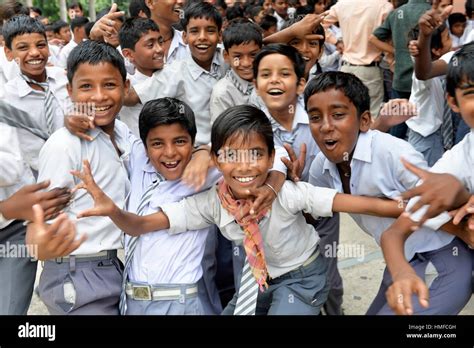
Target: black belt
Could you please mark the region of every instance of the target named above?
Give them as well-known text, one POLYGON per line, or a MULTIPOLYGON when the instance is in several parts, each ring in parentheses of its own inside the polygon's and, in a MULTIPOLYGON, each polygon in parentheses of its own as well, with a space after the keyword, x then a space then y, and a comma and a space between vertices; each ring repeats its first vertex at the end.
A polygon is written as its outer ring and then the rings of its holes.
POLYGON ((369 64, 363 65, 365 64, 353 64, 349 62, 345 61, 343 61, 342 64, 345 65, 353 66, 364 67, 370 67, 379 66, 379 62, 378 61, 374 61, 369 64))

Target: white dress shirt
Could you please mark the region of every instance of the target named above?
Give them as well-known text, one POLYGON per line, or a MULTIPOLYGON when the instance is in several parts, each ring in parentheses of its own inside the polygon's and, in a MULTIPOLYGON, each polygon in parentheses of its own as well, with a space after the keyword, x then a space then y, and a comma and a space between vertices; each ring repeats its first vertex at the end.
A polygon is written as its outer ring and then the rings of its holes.
MULTIPOLYGON (((403 167, 400 157, 402 157, 419 167, 426 168, 426 162, 421 154, 416 151, 409 143, 385 133, 373 130, 360 134, 353 155, 351 163, 351 171, 350 186, 351 194, 358 195, 395 199, 403 192, 415 186, 419 178, 403 167)), ((405 243, 405 256, 409 261, 415 253, 424 252, 438 249, 450 243, 454 237, 442 231, 435 231, 425 228, 421 228, 410 236, 405 243)), ((310 170, 310 183, 318 186, 335 188, 338 192, 343 192, 342 182, 336 165, 328 160, 321 151, 314 161, 310 170)), ((380 245, 380 237, 385 230, 392 225, 395 219, 358 214, 350 214, 362 230, 374 237, 375 241, 380 245)))
POLYGON ((166 64, 171 64, 175 61, 181 61, 185 59, 190 56, 190 52, 182 37, 182 32, 172 27, 173 31, 173 36, 165 61, 166 64))
POLYGON ((65 69, 67 68, 67 60, 69 55, 74 48, 78 45, 74 40, 70 40, 68 44, 63 47, 59 53, 59 56, 57 60, 56 66, 65 69))
MULTIPOLYGON (((138 123, 139 115, 144 105, 139 103, 138 104, 130 107, 128 106, 123 106, 119 113, 119 117, 121 121, 125 123, 136 137, 139 137, 139 127, 138 123)), ((130 80, 131 86, 135 86, 140 83, 150 78, 142 73, 137 69, 133 75, 128 74, 127 78, 130 80)))
MULTIPOLYGON (((258 224, 262 235, 266 262, 269 275, 274 279, 302 265, 313 253, 319 241, 319 236, 312 226, 307 224, 302 212, 310 213, 314 218, 321 216, 332 216, 332 207, 336 190, 315 187, 307 183, 301 182, 295 183, 286 181, 273 204, 272 208, 258 224)), ((174 234, 189 230, 203 228, 213 224, 217 225, 224 237, 239 244, 243 241, 244 233, 231 214, 222 207, 217 192, 217 186, 214 186, 209 190, 187 198, 177 203, 165 204, 160 206, 170 221, 169 233, 174 234)))
MULTIPOLYGON (((3 123, 0 123, 0 201, 4 200, 8 198, 25 185, 33 184, 35 180, 29 167, 23 159, 17 129, 3 123)), ((13 220, 8 221, 0 221, 0 229, 2 229, 9 225, 13 220)))
MULTIPOLYGON (((28 113, 37 123, 41 125, 44 131, 48 134, 48 130, 44 110, 45 92, 32 89, 22 77, 19 75, 5 85, 5 100, 13 106, 28 113)), ((47 67, 46 69, 50 88, 55 98, 53 101, 55 113, 54 114, 53 123, 55 130, 64 126, 64 113, 71 107, 71 102, 66 89, 67 81, 66 72, 62 69, 55 67, 47 67)), ((21 142, 21 147, 27 163, 36 171, 38 167, 38 158, 39 152, 44 143, 42 139, 32 136, 27 130, 19 129, 18 131, 21 142)))
MULTIPOLYGON (((114 202, 118 207, 124 207, 130 184, 128 175, 128 164, 131 145, 136 139, 125 124, 116 119, 114 128, 115 141, 122 154, 119 156, 110 138, 100 127, 90 130, 88 134, 94 139, 90 142, 71 134, 66 128, 61 128, 50 137, 41 150, 39 158, 39 174, 38 181, 51 180, 50 188, 61 187, 71 188, 80 183, 79 179, 70 174, 71 170, 82 170, 84 158, 90 162, 92 174, 97 184, 114 202)), ((77 219, 77 214, 94 206, 94 202, 91 196, 84 190, 79 190, 75 194, 70 205, 65 211, 71 220, 75 221, 78 234, 86 234, 88 238, 72 255, 78 255, 91 254, 106 250, 122 248, 122 233, 108 217, 90 217, 77 219)))
MULTIPOLYGON (((201 264, 209 228, 205 228, 198 230, 190 230, 180 234, 169 234, 167 230, 157 231, 141 235, 138 241, 131 264, 129 276, 130 281, 155 285, 162 284, 193 284, 199 281, 203 272, 201 264)), ((145 148, 139 139, 133 145, 130 160, 131 171, 130 175, 131 187, 130 196, 127 207, 128 211, 136 213, 143 194, 156 178, 156 171, 146 155, 145 148)), ((165 181, 159 184, 155 190, 148 206, 144 210, 143 215, 152 214, 160 210, 159 206, 166 203, 176 202, 187 196, 196 193, 194 189, 186 185, 180 180, 174 181, 165 181)), ((220 173, 216 170, 211 170, 203 189, 207 189, 214 185, 220 177, 220 173)), ((131 236, 125 235, 125 246, 131 236)))
POLYGON ((191 56, 184 59, 165 66, 163 70, 155 72, 151 78, 141 83, 137 84, 134 88, 143 105, 150 100, 165 97, 172 97, 186 102, 194 112, 196 121, 197 130, 196 145, 209 144, 211 132, 210 99, 212 89, 216 83, 224 74, 226 69, 220 50, 216 50, 211 67, 210 71, 205 70, 197 64, 191 56))

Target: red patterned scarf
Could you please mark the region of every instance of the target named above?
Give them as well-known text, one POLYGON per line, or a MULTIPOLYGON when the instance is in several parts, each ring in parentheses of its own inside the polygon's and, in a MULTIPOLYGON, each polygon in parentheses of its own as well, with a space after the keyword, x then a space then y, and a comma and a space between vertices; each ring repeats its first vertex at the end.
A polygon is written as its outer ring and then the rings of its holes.
POLYGON ((266 280, 268 274, 265 259, 262 236, 257 222, 264 216, 266 212, 262 212, 256 217, 252 217, 249 213, 252 203, 250 200, 238 200, 234 199, 228 185, 222 180, 218 185, 218 193, 222 206, 232 215, 243 230, 245 234, 243 243, 249 264, 253 274, 260 288, 260 291, 264 291, 263 286, 268 287, 266 280))

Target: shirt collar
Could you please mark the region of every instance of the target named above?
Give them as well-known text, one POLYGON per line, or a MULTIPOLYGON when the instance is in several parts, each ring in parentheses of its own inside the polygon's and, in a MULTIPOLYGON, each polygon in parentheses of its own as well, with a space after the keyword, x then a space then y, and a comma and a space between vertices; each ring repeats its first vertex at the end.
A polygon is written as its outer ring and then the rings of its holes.
POLYGON ((245 80, 240 77, 233 69, 229 69, 227 74, 228 74, 231 81, 238 90, 243 93, 249 96, 252 92, 254 87, 253 83, 245 80))
POLYGON ((189 56, 187 58, 189 64, 187 65, 191 75, 194 80, 197 80, 201 74, 208 74, 214 76, 219 79, 220 73, 219 69, 221 65, 220 57, 222 53, 220 48, 217 46, 211 65, 210 71, 208 71, 199 66, 194 60, 190 52, 189 56))
MULTIPOLYGON (((17 85, 18 95, 21 99, 27 95, 32 92, 41 92, 34 90, 20 75, 17 81, 17 85)), ((52 82, 54 83, 56 79, 55 78, 51 72, 46 67, 47 78, 47 82, 52 82)))
POLYGON ((173 36, 168 52, 167 61, 171 57, 180 46, 184 47, 188 46, 184 43, 182 36, 182 32, 174 28, 173 29, 173 36))
MULTIPOLYGON (((303 95, 299 95, 296 102, 296 106, 295 115, 293 120, 292 129, 296 129, 296 128, 299 123, 302 124, 308 124, 309 126, 309 118, 305 110, 304 105, 304 99, 303 95)), ((288 131, 282 126, 275 120, 272 124, 274 131, 276 127, 284 131, 288 131)), ((265 105, 262 109, 271 119, 272 120, 274 120, 266 106, 265 105)))
POLYGON ((374 132, 370 130, 363 133, 359 133, 357 142, 352 159, 353 160, 357 160, 369 163, 371 163, 372 153, 372 141, 374 132))

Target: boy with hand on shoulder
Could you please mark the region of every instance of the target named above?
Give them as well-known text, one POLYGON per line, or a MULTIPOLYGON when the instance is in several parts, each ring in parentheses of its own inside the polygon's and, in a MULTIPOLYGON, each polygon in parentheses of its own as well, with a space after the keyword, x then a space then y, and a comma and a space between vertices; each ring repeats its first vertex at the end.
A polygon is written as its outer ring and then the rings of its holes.
MULTIPOLYGON (((20 68, 21 74, 8 82, 5 86, 5 100, 11 105, 28 113, 34 123, 39 124, 43 132, 49 136, 64 125, 64 112, 69 107, 70 103, 66 88, 67 80, 63 69, 52 67, 46 67, 49 51, 44 26, 38 20, 22 15, 11 18, 4 26, 3 31, 5 35, 5 53, 9 61, 15 60, 20 68)), ((38 154, 44 143, 44 139, 32 137, 30 132, 20 128, 17 133, 22 140, 21 145, 25 160, 35 172, 38 168, 38 154)))
MULTIPOLYGON (((326 72, 313 79, 305 90, 305 99, 310 121, 311 131, 321 150, 310 169, 310 183, 324 187, 330 187, 342 192, 373 197, 384 197, 395 201, 401 193, 416 186, 418 178, 404 168, 400 160, 401 155, 421 167, 426 167, 426 163, 421 154, 414 150, 410 144, 388 134, 370 129, 370 102, 368 89, 358 78, 351 74, 340 72, 326 72)), ((432 282, 434 295, 439 300, 439 306, 432 311, 417 308, 416 314, 456 314, 466 302, 467 285, 470 280, 470 272, 465 263, 469 256, 466 246, 452 235, 444 231, 455 232, 459 230, 454 226, 443 226, 443 230, 439 229, 433 230, 423 228, 413 234, 407 241, 404 249, 400 249, 401 258, 405 258, 424 276, 432 282), (455 257, 451 252, 452 248, 457 248, 459 252, 455 257)), ((376 242, 383 245, 382 233, 393 223, 394 219, 383 217, 374 217, 356 214, 351 215, 362 230, 374 237, 376 242)), ((377 295, 368 310, 367 314, 393 314, 384 298, 385 292, 392 280, 387 268, 377 295)), ((404 202, 398 202, 401 208, 404 202)))
MULTIPOLYGON (((420 275, 419 268, 406 262, 400 254, 406 239, 420 225, 427 226, 435 230, 439 228, 456 216, 454 223, 459 224, 462 229, 458 236, 471 246, 473 245, 474 232, 471 215, 464 222, 460 223, 461 219, 466 215, 472 214, 474 183, 472 176, 472 169, 474 165, 473 151, 474 147, 474 100, 473 96, 474 86, 474 43, 468 43, 456 52, 450 62, 447 75, 447 100, 453 111, 460 113, 463 119, 471 130, 463 140, 443 155, 430 170, 431 173, 424 172, 415 166, 407 164, 408 168, 417 174, 425 182, 404 194, 405 199, 421 195, 409 201, 407 209, 408 214, 403 215, 383 233, 382 245, 389 270, 394 278, 392 286, 388 289, 387 298, 390 307, 399 314, 410 314, 417 313, 417 309, 422 306, 442 314, 452 314, 446 311, 440 311, 443 305, 429 284, 425 284, 427 280, 420 275), (445 176, 441 179, 439 173, 449 174, 461 181, 461 186, 452 183, 445 176), (443 210, 460 208, 458 214, 449 214, 443 210), (414 294, 419 295, 417 301, 414 294), (439 182, 433 185, 433 181, 439 182)), ((459 312, 472 295, 471 282, 472 260, 474 256, 472 249, 467 252, 468 258, 461 257, 461 248, 457 257, 463 261, 462 265, 445 264, 450 272, 461 267, 467 269, 468 279, 454 278, 449 280, 456 289, 446 295, 457 299, 459 304, 456 308, 459 312)))
MULTIPOLYGON (((127 75, 132 86, 136 85, 152 77, 153 73, 162 69, 164 65, 164 61, 163 38, 157 25, 151 19, 143 18, 130 18, 125 21, 119 32, 119 40, 122 51, 122 55, 135 67, 135 73, 127 75)), ((134 135, 139 137, 138 118, 142 105, 136 105, 131 107, 123 107, 120 113, 120 120, 128 126, 134 135)))
POLYGON ((375 198, 357 197, 337 193, 331 189, 318 188, 302 182, 294 183, 286 181, 269 211, 260 212, 256 215, 250 213, 253 197, 249 192, 265 185, 269 171, 272 167, 275 154, 271 123, 262 111, 252 106, 236 106, 228 109, 218 117, 212 128, 212 158, 224 179, 208 190, 175 203, 161 205, 161 211, 147 216, 140 216, 123 211, 96 185, 86 161, 83 173, 73 173, 83 181, 78 187, 87 189, 95 201, 94 207, 81 212, 77 217, 96 216, 108 216, 128 234, 138 236, 150 231, 165 229, 172 235, 189 230, 204 228, 215 223, 225 237, 238 243, 244 243, 248 261, 244 267, 239 296, 236 294, 224 311, 224 314, 318 314, 327 294, 326 264, 318 248, 319 237, 313 227, 307 224, 302 210, 316 217, 321 215, 330 216, 333 211, 346 211, 370 214, 386 214, 396 216, 401 212, 396 203, 375 198), (244 307, 241 300, 247 296, 251 299, 244 307), (294 302, 288 303, 289 294, 294 294, 294 302))
POLYGON ((232 68, 227 71, 225 76, 214 85, 211 96, 210 103, 211 124, 223 111, 232 106, 249 104, 249 99, 253 89, 253 62, 256 55, 260 50, 262 46, 262 35, 260 30, 256 24, 241 19, 237 19, 230 22, 228 26, 223 32, 224 58, 226 62, 232 68))
MULTIPOLYGON (((131 145, 135 138, 124 124, 116 119, 122 105, 124 96, 129 88, 123 58, 117 50, 108 44, 91 41, 85 41, 77 46, 71 53, 68 60, 68 91, 76 107, 88 108, 93 117, 95 128, 88 132, 94 141, 89 142, 73 135, 65 128, 58 130, 46 143, 40 152, 39 181, 49 177, 52 187, 64 187, 73 188, 77 183, 69 170, 79 169, 83 160, 88 160, 99 185, 120 206, 124 206, 130 185, 128 174, 128 164, 131 145)), ((110 220, 102 218, 89 218, 77 222, 77 231, 82 234, 87 234, 87 240, 71 255, 62 258, 49 260, 45 262, 39 285, 39 295, 51 314, 119 314, 118 305, 122 286, 122 266, 117 256, 117 249, 122 248, 122 233, 110 220)), ((72 202, 66 211, 70 218, 74 218, 79 211, 91 204, 90 197, 80 192, 76 192, 72 202)))

